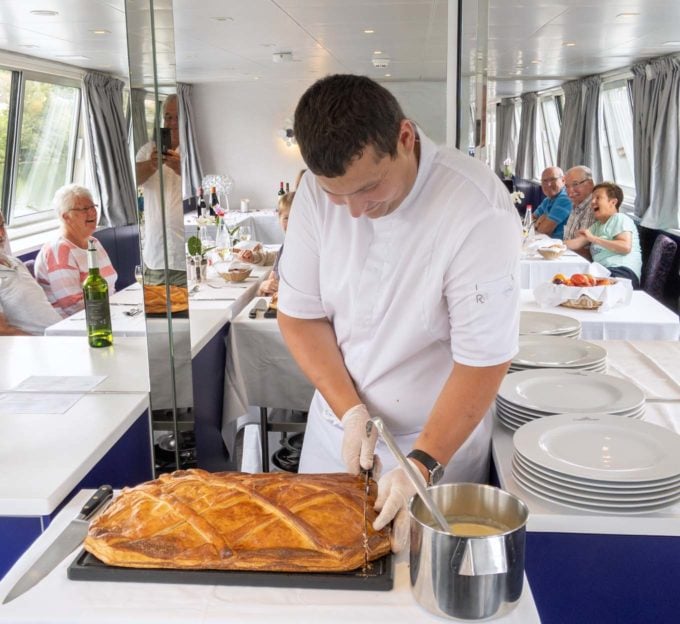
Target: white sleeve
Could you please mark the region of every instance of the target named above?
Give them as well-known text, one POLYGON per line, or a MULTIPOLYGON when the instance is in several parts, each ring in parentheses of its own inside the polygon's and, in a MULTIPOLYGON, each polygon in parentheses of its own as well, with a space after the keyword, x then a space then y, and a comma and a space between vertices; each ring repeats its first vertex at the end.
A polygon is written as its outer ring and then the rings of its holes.
POLYGON ((285 247, 279 262, 279 291, 278 308, 285 314, 293 317, 305 319, 321 318, 326 316, 320 294, 320 231, 319 222, 322 208, 320 204, 324 201, 323 190, 311 188, 314 183, 313 176, 305 174, 293 201, 285 241, 285 247))

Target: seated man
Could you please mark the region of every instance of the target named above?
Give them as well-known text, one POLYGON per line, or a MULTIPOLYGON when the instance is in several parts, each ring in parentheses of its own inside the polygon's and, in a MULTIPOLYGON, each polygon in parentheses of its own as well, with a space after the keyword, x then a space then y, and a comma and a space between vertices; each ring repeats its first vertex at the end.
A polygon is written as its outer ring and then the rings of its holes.
POLYGON ((19 259, 12 256, 5 228, 4 216, 0 213, 0 335, 42 335, 46 327, 60 321, 62 317, 52 308, 43 291, 25 266, 19 259))
POLYGON ((593 212, 590 208, 591 196, 594 187, 594 183, 591 169, 585 166, 575 166, 566 171, 565 178, 565 185, 568 196, 572 203, 572 210, 564 227, 564 240, 575 238, 579 230, 583 230, 588 228, 594 223, 595 219, 593 212))
POLYGON ((549 167, 544 170, 541 177, 541 185, 545 198, 534 212, 534 226, 536 232, 560 239, 564 238, 564 226, 572 210, 572 204, 567 194, 563 171, 558 167, 549 167))

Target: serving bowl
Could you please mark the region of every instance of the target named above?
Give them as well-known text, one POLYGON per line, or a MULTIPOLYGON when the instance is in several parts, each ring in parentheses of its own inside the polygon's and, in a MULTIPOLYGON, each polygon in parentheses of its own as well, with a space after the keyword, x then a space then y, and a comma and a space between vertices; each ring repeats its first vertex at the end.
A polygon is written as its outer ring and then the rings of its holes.
POLYGON ((227 282, 240 282, 244 281, 248 277, 249 277, 253 268, 234 267, 222 269, 220 268, 216 268, 217 273, 227 282))
POLYGON ((561 256, 564 251, 566 250, 566 246, 550 246, 548 247, 544 247, 538 248, 538 252, 543 258, 548 259, 555 259, 561 256))

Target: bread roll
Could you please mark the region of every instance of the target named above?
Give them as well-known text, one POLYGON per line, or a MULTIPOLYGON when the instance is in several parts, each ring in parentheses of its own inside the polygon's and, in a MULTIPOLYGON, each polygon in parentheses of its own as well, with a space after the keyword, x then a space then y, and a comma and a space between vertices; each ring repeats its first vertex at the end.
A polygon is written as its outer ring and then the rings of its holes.
MULTIPOLYGON (((145 312, 153 314, 161 314, 167 312, 166 294, 166 287, 163 283, 159 285, 144 285, 144 300, 145 312)), ((171 285, 170 288, 171 311, 175 313, 184 311, 188 309, 188 292, 186 288, 181 286, 171 285)))
MULTIPOLYGON (((297 572, 348 571, 364 565, 364 514, 365 486, 363 477, 341 474, 300 475, 289 473, 211 473, 193 469, 164 475, 158 479, 124 490, 103 513, 92 522, 84 545, 86 550, 107 564, 127 567, 280 571, 297 572)), ((390 552, 388 529, 376 533, 371 526, 377 514, 373 509, 377 486, 371 482, 367 511, 369 561, 378 558, 390 552)))

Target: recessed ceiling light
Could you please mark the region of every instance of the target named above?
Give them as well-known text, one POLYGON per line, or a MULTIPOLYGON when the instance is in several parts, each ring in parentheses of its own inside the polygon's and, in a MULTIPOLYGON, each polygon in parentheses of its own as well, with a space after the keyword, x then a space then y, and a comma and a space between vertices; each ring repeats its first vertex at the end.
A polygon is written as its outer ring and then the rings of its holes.
POLYGON ((386 77, 391 77, 391 74, 390 73, 386 73, 385 76, 386 77))
POLYGON ((37 16, 55 16, 59 14, 57 11, 51 10, 32 10, 31 9, 30 14, 37 16))
POLYGON ((375 30, 371 29, 365 29, 363 32, 366 34, 374 34, 375 32, 375 30))
POLYGON ((667 42, 663 42, 662 45, 667 46, 680 46, 680 41, 665 41, 667 42))
POLYGON ((92 34, 99 35, 104 35, 111 34, 111 31, 104 29, 95 29, 91 30, 92 34))
POLYGON ((216 17, 212 17, 211 19, 215 21, 221 22, 234 21, 234 18, 229 16, 220 16, 216 17))
POLYGON ((372 53, 375 54, 382 54, 382 51, 380 50, 376 50, 372 53))
POLYGON ((22 44, 18 47, 25 48, 37 48, 40 47, 34 44, 22 44))
POLYGON ((563 44, 562 45, 566 47, 575 47, 577 43, 568 41, 567 42, 563 42, 563 44))
POLYGON ((540 64, 541 62, 541 60, 537 59, 533 59, 535 60, 531 60, 531 64, 540 64))
POLYGON ((625 18, 638 16, 641 14, 637 12, 623 12, 616 15, 616 18, 625 18))

